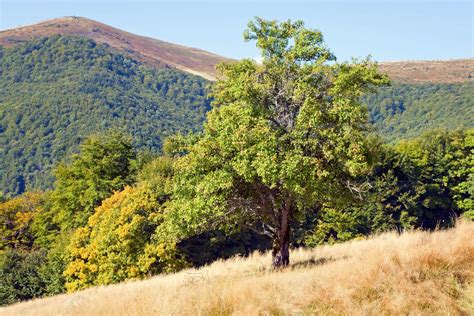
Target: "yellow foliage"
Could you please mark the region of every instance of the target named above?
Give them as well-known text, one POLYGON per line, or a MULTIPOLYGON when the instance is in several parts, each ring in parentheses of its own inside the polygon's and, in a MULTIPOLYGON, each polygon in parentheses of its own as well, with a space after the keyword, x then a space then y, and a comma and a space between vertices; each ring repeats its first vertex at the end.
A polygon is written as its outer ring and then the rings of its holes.
POLYGON ((4 251, 7 247, 12 248, 31 248, 33 244, 33 234, 31 231, 31 225, 35 217, 43 208, 43 194, 39 192, 29 192, 22 195, 1 203, 0 204, 0 236, 2 236, 0 243, 0 251, 4 251))
POLYGON ((159 223, 160 215, 163 211, 163 206, 158 202, 161 192, 157 192, 149 185, 142 183, 135 187, 128 186, 104 200, 89 219, 86 227, 77 229, 71 239, 69 247, 69 263, 64 273, 67 279, 66 287, 69 291, 73 291, 94 285, 108 284, 130 279, 138 279, 154 273, 174 271, 182 266, 182 261, 177 257, 175 245, 155 245, 152 241, 152 237, 159 223))

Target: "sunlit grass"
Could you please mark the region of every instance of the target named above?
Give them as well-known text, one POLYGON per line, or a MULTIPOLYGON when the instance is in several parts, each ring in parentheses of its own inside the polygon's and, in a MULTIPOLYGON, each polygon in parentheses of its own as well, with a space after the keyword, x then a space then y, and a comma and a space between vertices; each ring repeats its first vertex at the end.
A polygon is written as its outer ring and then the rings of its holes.
POLYGON ((17 315, 56 315, 60 314, 77 315, 146 315, 151 314, 174 315, 240 315, 273 314, 388 315, 394 314, 453 315, 468 315, 474 312, 474 222, 460 222, 455 229, 431 233, 418 231, 401 234, 389 233, 367 239, 313 249, 298 249, 291 253, 292 266, 277 272, 270 268, 270 254, 254 254, 248 258, 235 258, 224 261, 219 261, 201 269, 191 269, 174 274, 155 277, 148 280, 95 288, 72 294, 58 296, 17 304, 0 310, 0 314, 17 315))

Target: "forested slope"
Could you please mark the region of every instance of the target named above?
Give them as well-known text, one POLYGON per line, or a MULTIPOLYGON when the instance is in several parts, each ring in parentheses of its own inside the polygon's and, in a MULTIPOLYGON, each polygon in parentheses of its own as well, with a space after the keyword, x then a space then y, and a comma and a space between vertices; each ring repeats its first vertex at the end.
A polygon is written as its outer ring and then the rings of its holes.
POLYGON ((157 69, 142 65, 126 56, 111 52, 105 45, 98 45, 91 40, 75 37, 53 36, 48 38, 37 39, 13 48, 0 48, 0 187, 4 193, 17 194, 32 188, 49 188, 52 184, 51 168, 69 153, 74 152, 80 141, 91 133, 117 127, 134 136, 134 144, 140 147, 159 148, 163 138, 174 133, 198 129, 202 124, 208 105, 205 94, 206 81, 199 77, 168 68, 157 69))
POLYGON ((369 108, 371 122, 374 126, 376 131, 387 139, 392 140, 403 138, 412 138, 420 135, 426 131, 436 129, 450 129, 469 128, 474 126, 474 85, 471 81, 463 83, 436 83, 414 84, 401 84, 395 83, 389 87, 379 88, 378 92, 365 98, 369 108))
MULTIPOLYGON (((78 143, 92 133, 117 127, 134 136, 134 145, 159 150, 162 140, 173 133, 200 129, 209 105, 206 95, 205 87, 209 82, 199 77, 167 67, 153 67, 113 51, 107 44, 97 44, 93 40, 80 37, 56 35, 30 41, 7 48, 0 46, 0 190, 7 195, 17 195, 27 190, 51 188, 53 182, 52 167, 69 154, 76 151, 78 143)), ((389 87, 380 88, 377 93, 365 97, 369 110, 370 119, 376 131, 389 141, 415 137, 430 129, 454 129, 474 126, 474 86, 472 82, 415 84, 395 82, 389 87)))

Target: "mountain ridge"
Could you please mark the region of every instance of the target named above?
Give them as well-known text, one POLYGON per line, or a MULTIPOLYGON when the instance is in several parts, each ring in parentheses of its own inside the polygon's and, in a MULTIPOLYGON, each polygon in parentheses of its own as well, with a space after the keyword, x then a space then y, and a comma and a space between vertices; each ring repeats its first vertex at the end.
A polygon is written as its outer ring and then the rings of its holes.
MULTIPOLYGON (((134 34, 84 17, 70 16, 45 20, 37 23, 25 25, 10 29, 0 31, 0 45, 8 47, 27 41, 35 37, 41 37, 59 34, 83 36, 100 43, 106 44, 121 53, 127 53, 139 61, 155 66, 170 67, 196 75, 200 76, 208 80, 215 80, 217 76, 216 65, 222 62, 228 62, 234 60, 204 50, 171 43, 153 38, 134 34)), ((432 60, 383 61, 379 63, 380 70, 388 74, 393 81, 407 83, 452 83, 473 81, 474 75, 474 58, 463 58, 465 59, 432 60)))
POLYGON ((69 16, 69 17, 56 18, 43 21, 38 23, 0 31, 0 44, 6 47, 10 47, 27 41, 35 37, 43 37, 60 34, 61 35, 70 35, 83 36, 93 40, 100 44, 105 44, 122 53, 124 52, 142 62, 156 66, 170 66, 177 69, 200 76, 209 80, 215 80, 217 74, 215 67, 218 63, 231 60, 230 59, 199 49, 171 43, 149 37, 133 34, 97 21, 82 17, 69 16))
POLYGON ((405 83, 452 83, 473 82, 474 74, 474 58, 465 58, 463 59, 435 60, 418 60, 396 61, 389 61, 379 62, 379 69, 383 72, 387 73, 393 81, 405 83))

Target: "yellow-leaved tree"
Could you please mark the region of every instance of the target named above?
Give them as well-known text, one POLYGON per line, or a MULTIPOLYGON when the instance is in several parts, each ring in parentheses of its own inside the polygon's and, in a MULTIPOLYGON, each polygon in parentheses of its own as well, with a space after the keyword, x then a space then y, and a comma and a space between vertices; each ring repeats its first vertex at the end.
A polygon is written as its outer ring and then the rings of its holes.
POLYGON ((32 224, 36 215, 42 210, 44 199, 43 193, 37 192, 29 192, 11 199, 0 204, 0 252, 2 252, 9 248, 12 249, 19 249, 28 250, 33 247, 34 239, 34 234, 32 230, 32 224))
POLYGON ((68 264, 65 271, 67 291, 73 291, 95 285, 102 285, 114 283, 129 279, 138 279, 158 273, 176 271, 185 265, 184 260, 179 257, 174 244, 162 243, 155 242, 153 237, 157 226, 161 223, 164 209, 163 204, 169 197, 173 170, 171 158, 160 157, 148 164, 141 173, 141 180, 134 187, 128 186, 104 200, 89 219, 87 225, 76 230, 70 241, 68 264), (153 173, 153 177, 147 176, 153 173))

